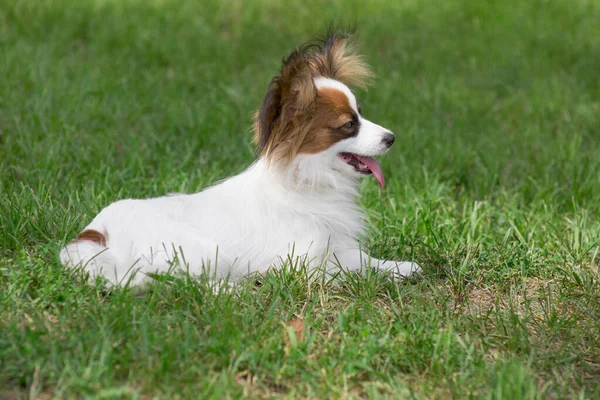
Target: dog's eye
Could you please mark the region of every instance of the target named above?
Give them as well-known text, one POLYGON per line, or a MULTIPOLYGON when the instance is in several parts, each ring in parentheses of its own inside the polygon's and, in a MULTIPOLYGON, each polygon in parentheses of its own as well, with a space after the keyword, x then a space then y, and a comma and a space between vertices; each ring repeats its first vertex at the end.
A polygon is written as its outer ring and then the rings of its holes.
POLYGON ((347 121, 349 122, 345 123, 342 127, 346 129, 350 129, 354 127, 355 125, 354 121, 347 121))

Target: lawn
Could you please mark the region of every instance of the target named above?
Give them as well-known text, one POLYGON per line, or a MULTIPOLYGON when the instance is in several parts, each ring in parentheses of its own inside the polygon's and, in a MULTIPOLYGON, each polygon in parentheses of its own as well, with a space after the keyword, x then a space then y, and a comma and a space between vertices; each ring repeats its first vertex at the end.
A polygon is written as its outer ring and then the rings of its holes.
POLYGON ((269 0, 151 0, 0 0, 0 398, 134 398, 146 399, 268 397, 335 398, 462 398, 503 399, 600 398, 600 3, 594 0, 502 0, 304 1, 291 5, 269 0), (57 258, 59 248, 74 237, 101 208, 118 199, 198 191, 217 180, 242 171, 256 157, 249 129, 251 118, 282 58, 298 44, 323 31, 329 21, 356 24, 356 42, 378 75, 369 91, 357 90, 365 115, 397 133, 396 146, 381 161, 388 183, 383 191, 372 178, 360 185, 370 230, 363 243, 376 258, 417 260, 425 269, 423 276, 397 283, 372 273, 363 280, 349 275, 338 285, 306 278, 312 272, 297 264, 227 292, 212 289, 209 281, 173 277, 154 282, 144 294, 125 288, 106 293, 100 286, 87 285, 83 274, 63 270, 57 258))

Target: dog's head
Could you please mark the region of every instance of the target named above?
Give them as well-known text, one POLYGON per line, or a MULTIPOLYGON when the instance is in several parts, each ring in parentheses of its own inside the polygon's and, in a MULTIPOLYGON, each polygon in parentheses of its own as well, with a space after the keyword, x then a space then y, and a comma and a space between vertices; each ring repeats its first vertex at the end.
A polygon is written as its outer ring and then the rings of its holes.
POLYGON ((269 89, 255 118, 255 139, 262 157, 270 163, 314 176, 326 174, 348 177, 360 177, 373 174, 383 188, 384 182, 382 171, 378 164, 372 157, 386 152, 394 142, 395 137, 390 131, 364 118, 360 106, 348 85, 365 87, 371 75, 370 70, 348 43, 349 35, 332 34, 322 44, 303 46, 284 59, 280 74, 272 79, 269 89))

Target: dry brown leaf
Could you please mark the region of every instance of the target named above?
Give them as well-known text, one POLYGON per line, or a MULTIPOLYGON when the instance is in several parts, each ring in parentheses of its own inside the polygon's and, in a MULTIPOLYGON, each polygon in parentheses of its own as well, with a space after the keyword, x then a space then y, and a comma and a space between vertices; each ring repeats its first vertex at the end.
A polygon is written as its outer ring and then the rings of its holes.
POLYGON ((294 345, 304 340, 304 322, 302 318, 294 317, 289 320, 285 326, 285 330, 289 333, 285 336, 285 342, 287 347, 291 341, 294 345))
POLYGON ((302 341, 304 338, 304 322, 302 319, 294 317, 288 323, 288 325, 292 328, 296 335, 296 337, 298 341, 302 341))

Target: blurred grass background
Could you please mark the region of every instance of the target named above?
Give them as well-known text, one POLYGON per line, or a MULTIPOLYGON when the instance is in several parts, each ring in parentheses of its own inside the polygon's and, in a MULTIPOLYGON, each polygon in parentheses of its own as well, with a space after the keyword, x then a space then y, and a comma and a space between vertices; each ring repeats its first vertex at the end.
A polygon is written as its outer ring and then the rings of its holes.
POLYGON ((466 397, 505 398, 598 397, 600 376, 598 254, 600 235, 600 2, 589 0, 478 1, 474 0, 346 1, 148 1, 0 0, 0 316, 0 383, 15 397, 32 389, 48 396, 159 397, 213 395, 336 397, 378 396, 431 398, 466 397), (178 282, 138 297, 126 290, 108 297, 62 270, 56 258, 59 247, 71 238, 104 206, 119 198, 158 196, 174 191, 193 192, 244 169, 256 156, 250 143, 249 122, 282 58, 300 43, 315 37, 330 22, 357 26, 356 42, 379 77, 367 92, 357 91, 366 117, 395 131, 397 144, 381 162, 389 185, 381 193, 372 178, 361 185, 371 229, 365 243, 376 256, 395 259, 413 258, 428 268, 424 280, 396 286, 375 276, 340 288, 312 287, 300 273, 273 274, 261 288, 245 288, 240 295, 213 295, 205 283, 178 282), (310 341, 291 350, 279 323, 299 314, 313 332, 310 341))

